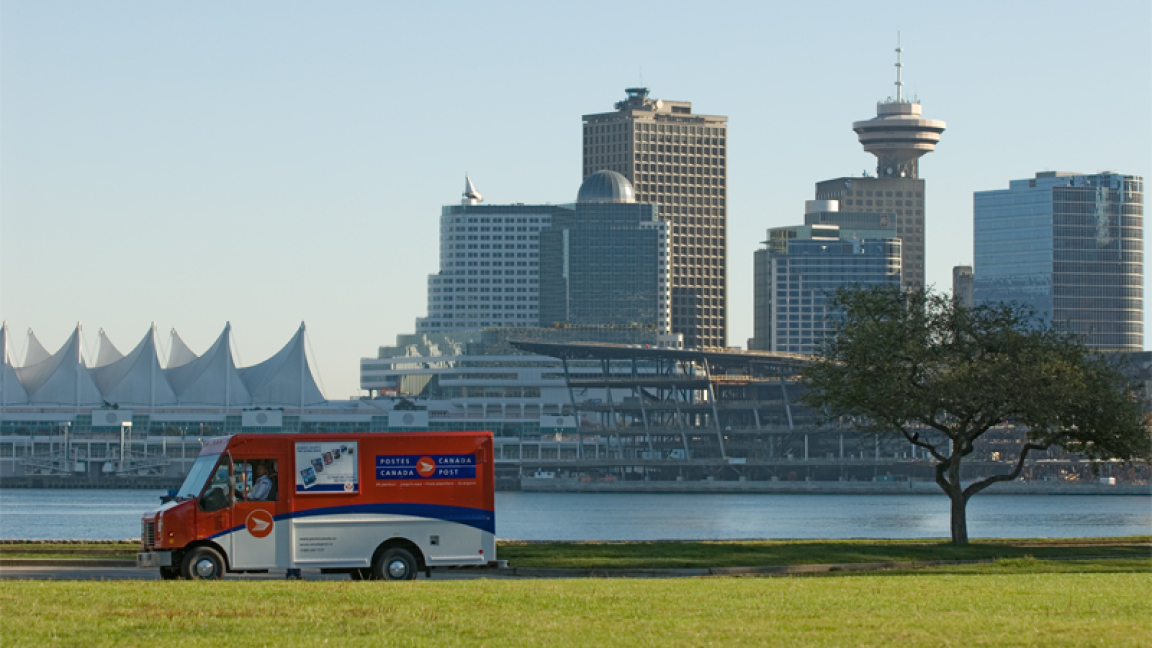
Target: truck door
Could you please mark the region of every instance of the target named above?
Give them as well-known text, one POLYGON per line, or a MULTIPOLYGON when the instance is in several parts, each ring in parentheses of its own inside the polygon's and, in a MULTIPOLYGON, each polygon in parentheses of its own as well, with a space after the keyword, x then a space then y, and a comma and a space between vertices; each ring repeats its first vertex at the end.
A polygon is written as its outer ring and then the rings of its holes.
POLYGON ((229 542, 226 538, 218 538, 232 528, 234 498, 232 473, 233 467, 230 454, 222 453, 199 499, 197 522, 198 531, 197 536, 201 538, 217 538, 226 552, 230 551, 229 542))
POLYGON ((276 458, 266 457, 238 457, 236 461, 237 471, 240 492, 233 510, 234 523, 237 527, 232 536, 231 556, 236 569, 265 569, 285 566, 280 558, 282 552, 286 555, 288 525, 276 520, 276 516, 286 511, 286 497, 281 494, 279 468, 280 461, 276 458))

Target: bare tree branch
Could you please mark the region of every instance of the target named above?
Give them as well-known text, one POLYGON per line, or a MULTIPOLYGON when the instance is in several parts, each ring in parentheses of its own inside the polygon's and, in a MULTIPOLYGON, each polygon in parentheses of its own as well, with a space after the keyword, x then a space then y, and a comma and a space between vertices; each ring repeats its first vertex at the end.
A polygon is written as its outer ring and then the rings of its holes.
POLYGON ((941 462, 946 461, 946 457, 937 451, 936 446, 920 439, 917 435, 909 434, 909 431, 903 425, 899 430, 903 435, 911 444, 925 449, 936 459, 941 462))
POLYGON ((963 490, 963 496, 966 500, 997 482, 1002 482, 1011 481, 1017 478, 1022 471, 1027 457, 1030 451, 1035 450, 1047 450, 1050 446, 1046 444, 1041 444, 1029 442, 1023 446, 1014 468, 1011 473, 991 476, 970 485, 963 490))

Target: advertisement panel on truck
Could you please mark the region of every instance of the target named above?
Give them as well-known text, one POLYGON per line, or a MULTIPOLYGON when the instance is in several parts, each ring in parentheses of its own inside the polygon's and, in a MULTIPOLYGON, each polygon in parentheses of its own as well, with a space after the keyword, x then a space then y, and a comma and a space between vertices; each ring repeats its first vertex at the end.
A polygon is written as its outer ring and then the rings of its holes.
POLYGON ((345 442, 299 442, 295 443, 296 468, 296 493, 359 492, 357 466, 358 448, 355 440, 345 442))
POLYGON ((208 441, 173 501, 143 517, 138 567, 158 568, 163 578, 212 579, 231 572, 313 568, 350 574, 355 579, 409 579, 440 566, 486 565, 495 562, 494 481, 491 434, 483 431, 408 434, 238 435, 208 441))

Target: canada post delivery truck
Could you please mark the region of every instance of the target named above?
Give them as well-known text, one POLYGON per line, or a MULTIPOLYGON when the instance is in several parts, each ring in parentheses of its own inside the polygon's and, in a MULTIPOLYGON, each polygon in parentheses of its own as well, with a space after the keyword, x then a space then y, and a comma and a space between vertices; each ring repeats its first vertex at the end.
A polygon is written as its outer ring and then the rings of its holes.
POLYGON ((484 566, 495 562, 493 440, 490 432, 444 432, 413 434, 245 434, 214 438, 206 443, 174 499, 142 518, 142 545, 136 564, 143 568, 158 568, 163 579, 216 579, 228 572, 263 572, 275 569, 319 568, 328 573, 349 573, 353 579, 406 580, 440 566, 484 566))

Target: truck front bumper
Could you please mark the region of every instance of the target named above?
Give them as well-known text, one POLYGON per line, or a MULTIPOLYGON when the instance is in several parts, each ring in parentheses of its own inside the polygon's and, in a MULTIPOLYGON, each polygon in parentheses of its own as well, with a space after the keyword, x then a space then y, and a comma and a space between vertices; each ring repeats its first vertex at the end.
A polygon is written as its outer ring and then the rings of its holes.
POLYGON ((138 568, 147 568, 172 567, 172 551, 150 551, 148 552, 138 552, 136 564, 138 568))

